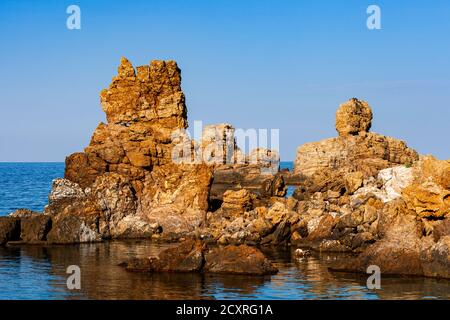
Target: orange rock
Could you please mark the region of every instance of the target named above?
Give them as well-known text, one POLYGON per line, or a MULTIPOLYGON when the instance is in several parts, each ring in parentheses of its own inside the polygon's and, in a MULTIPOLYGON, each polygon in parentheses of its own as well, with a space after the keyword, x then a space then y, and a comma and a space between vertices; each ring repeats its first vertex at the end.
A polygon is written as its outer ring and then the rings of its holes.
POLYGON ((450 188, 449 184, 450 174, 450 162, 438 160, 431 156, 427 156, 422 158, 413 169, 414 181, 402 191, 402 196, 404 197, 409 209, 414 211, 419 217, 428 217, 441 218, 450 214, 450 188))
POLYGON ((336 113, 336 129, 341 136, 349 135, 353 135, 357 134, 361 132, 368 132, 371 127, 372 116, 373 117, 371 109, 367 102, 353 98, 348 101, 340 105, 336 113))

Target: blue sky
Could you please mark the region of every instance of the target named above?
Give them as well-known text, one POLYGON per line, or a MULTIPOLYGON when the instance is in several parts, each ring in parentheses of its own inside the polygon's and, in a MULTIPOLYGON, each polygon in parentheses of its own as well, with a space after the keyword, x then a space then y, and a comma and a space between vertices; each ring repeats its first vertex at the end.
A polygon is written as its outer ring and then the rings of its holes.
POLYGON ((450 158, 449 138, 450 100, 450 0, 420 1, 366 1, 362 0, 328 1, 234 1, 230 0, 196 1, 18 1, 1 0, 0 5, 0 66, 2 70, 0 104, 0 161, 63 161, 65 156, 85 148, 96 125, 105 118, 99 104, 99 91, 108 86, 122 56, 126 56, 135 66, 145 64, 154 59, 175 59, 182 71, 182 86, 187 98, 189 121, 201 120, 206 124, 227 122, 244 129, 253 128, 279 128, 282 160, 294 160, 296 148, 303 143, 335 136, 334 116, 337 106, 351 97, 367 100, 374 110, 373 131, 406 140, 410 146, 425 154, 431 153, 442 159, 450 158), (382 30, 368 30, 366 26, 366 9, 371 3, 381 7, 382 30), (66 25, 66 9, 71 3, 81 7, 81 30, 67 30, 66 25))

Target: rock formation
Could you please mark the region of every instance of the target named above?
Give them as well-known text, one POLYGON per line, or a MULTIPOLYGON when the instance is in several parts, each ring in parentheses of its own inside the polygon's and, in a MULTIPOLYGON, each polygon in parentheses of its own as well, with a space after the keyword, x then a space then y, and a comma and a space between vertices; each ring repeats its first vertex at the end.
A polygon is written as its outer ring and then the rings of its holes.
POLYGON ((256 197, 258 202, 267 204, 267 199, 271 197, 284 197, 286 193, 286 187, 284 181, 283 176, 279 174, 279 166, 280 158, 278 152, 263 148, 257 148, 246 154, 241 151, 237 145, 234 127, 229 124, 207 125, 203 131, 201 144, 202 156, 203 160, 214 167, 214 176, 210 196, 212 207, 211 209, 216 209, 223 200, 224 193, 230 190, 237 191, 245 189, 251 191, 256 197))
POLYGON ((403 164, 409 166, 418 160, 418 154, 407 146, 403 141, 377 134, 368 132, 371 126, 372 114, 371 109, 367 103, 353 98, 340 106, 336 114, 336 128, 339 134, 338 138, 332 138, 305 144, 298 148, 294 172, 301 175, 304 179, 303 183, 304 187, 297 190, 296 197, 300 199, 304 196, 308 196, 314 193, 329 190, 345 193, 351 193, 362 183, 363 179, 376 175, 380 170, 403 164), (309 190, 307 194, 301 191, 305 189, 309 190))
POLYGON ((340 105, 336 113, 336 129, 339 134, 339 136, 356 135, 363 132, 369 132, 373 116, 372 111, 370 107, 367 102, 353 98, 348 101, 340 105))
MULTIPOLYGON (((134 68, 127 59, 122 58, 118 71, 108 89, 104 89, 100 95, 102 109, 106 113, 107 123, 100 123, 95 130, 88 146, 83 151, 68 156, 66 160, 65 177, 54 181, 40 230, 36 229, 36 237, 16 236, 16 229, 29 224, 24 216, 15 224, 11 221, 5 224, 5 241, 45 241, 49 243, 74 243, 100 241, 107 239, 134 238, 150 238, 167 241, 175 240, 187 236, 196 237, 206 222, 208 210, 215 211, 223 205, 224 212, 237 209, 237 216, 258 205, 270 203, 272 197, 283 197, 285 193, 283 178, 278 175, 279 153, 265 149, 256 149, 247 155, 242 153, 236 145, 233 126, 226 124, 205 126, 200 143, 190 139, 185 130, 187 126, 187 113, 184 94, 181 89, 180 71, 174 61, 152 61, 150 65, 134 68), (238 209, 240 198, 243 194, 249 203, 238 209), (233 191, 239 196, 233 198, 233 191)), ((33 217, 37 229, 39 218, 33 217)))
POLYGON ((124 58, 109 88, 101 91, 101 104, 108 122, 98 125, 85 151, 67 156, 65 178, 54 180, 47 207, 42 214, 20 209, 8 217, 0 217, 0 246, 10 242, 33 243, 76 243, 125 238, 150 238, 156 241, 171 241, 189 239, 179 246, 165 251, 157 258, 129 261, 126 265, 129 270, 159 272, 216 272, 250 274, 270 274, 276 271, 258 250, 246 245, 288 245, 322 251, 356 253, 357 257, 333 268, 339 270, 362 272, 371 264, 379 265, 383 273, 421 275, 450 278, 450 161, 442 161, 429 156, 420 156, 400 140, 369 132, 373 115, 368 103, 353 98, 341 105, 336 113, 337 137, 306 144, 298 148, 294 173, 279 171, 279 156, 276 151, 258 148, 246 154, 237 147, 234 127, 228 124, 205 126, 201 141, 193 141, 186 132, 187 114, 179 69, 174 61, 152 61, 150 65, 135 68, 124 58), (286 182, 298 186, 292 197, 285 198, 286 182), (227 246, 207 248, 210 243, 227 246))
POLYGON ((278 271, 264 255, 260 250, 245 245, 235 246, 209 248, 203 243, 199 241, 186 240, 176 247, 167 249, 161 252, 158 257, 151 257, 140 259, 135 258, 121 264, 129 271, 154 273, 152 272, 201 272, 227 274, 260 275, 268 275, 277 273, 278 271))
POLYGON ((180 71, 174 61, 152 61, 150 65, 137 67, 136 72, 128 60, 123 57, 117 73, 109 87, 101 92, 101 104, 109 123, 100 123, 94 133, 88 147, 81 153, 75 153, 66 159, 65 181, 57 181, 50 196, 50 202, 46 212, 54 216, 55 225, 49 235, 49 242, 90 241, 109 238, 148 237, 154 234, 160 234, 169 238, 176 237, 195 230, 202 222, 204 212, 208 207, 208 198, 212 175, 212 169, 204 164, 176 164, 173 159, 174 137, 187 128, 185 98, 181 88, 181 80, 180 71), (70 239, 65 239, 59 229, 79 229, 78 235, 70 239))
POLYGON ((304 180, 293 195, 298 201, 295 210, 301 215, 291 235, 291 243, 301 247, 308 247, 322 251, 353 252, 360 253, 357 258, 349 260, 345 263, 333 266, 334 270, 365 272, 369 265, 378 265, 384 274, 399 274, 422 275, 449 278, 448 268, 450 261, 448 236, 450 235, 449 221, 450 207, 449 183, 450 175, 449 162, 436 160, 432 157, 419 156, 403 142, 392 138, 368 132, 371 126, 372 112, 367 103, 352 98, 349 102, 341 105, 336 115, 336 127, 339 137, 301 146, 298 150, 295 170, 304 180))

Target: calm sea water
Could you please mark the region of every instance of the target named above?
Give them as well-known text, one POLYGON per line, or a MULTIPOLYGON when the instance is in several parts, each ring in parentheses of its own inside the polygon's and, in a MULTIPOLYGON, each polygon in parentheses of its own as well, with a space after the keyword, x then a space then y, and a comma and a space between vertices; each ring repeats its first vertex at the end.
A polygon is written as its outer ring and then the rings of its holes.
MULTIPOLYGON (((132 257, 155 255, 171 245, 159 245, 144 241, 113 241, 105 243, 64 246, 14 246, 0 247, 0 299, 450 299, 450 281, 421 278, 408 278, 382 277, 381 290, 373 291, 366 288, 366 277, 350 274, 329 272, 327 266, 336 259, 346 259, 346 256, 326 255, 317 255, 298 261, 291 259, 291 252, 289 248, 263 248, 264 252, 281 271, 276 275, 264 277, 237 276, 194 274, 148 274, 130 273, 118 266, 119 263, 132 257), (66 285, 67 278, 66 269, 71 265, 78 265, 81 269, 81 290, 69 291, 66 285)), ((46 203, 52 179, 63 176, 64 163, 40 164, 29 163, 23 164, 0 163, 0 213, 4 215, 18 208, 25 207, 40 211, 46 203)))
POLYGON ((6 215, 20 208, 26 208, 38 211, 42 211, 48 200, 48 195, 51 189, 52 180, 56 178, 64 176, 64 163, 4 163, 0 162, 0 216, 6 215))

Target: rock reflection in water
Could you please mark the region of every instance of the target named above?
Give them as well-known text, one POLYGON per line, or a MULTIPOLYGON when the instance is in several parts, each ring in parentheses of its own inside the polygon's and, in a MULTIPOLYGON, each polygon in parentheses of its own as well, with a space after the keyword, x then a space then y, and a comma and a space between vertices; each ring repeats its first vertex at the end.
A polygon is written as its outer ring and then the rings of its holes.
POLYGON ((345 273, 329 272, 327 267, 346 257, 341 255, 314 255, 297 261, 291 259, 291 249, 263 248, 264 252, 281 271, 276 275, 263 277, 187 273, 179 274, 171 273, 153 274, 129 273, 117 264, 130 258, 156 255, 162 250, 173 245, 164 245, 152 244, 146 241, 116 242, 68 246, 23 246, 0 248, 0 299, 232 299, 418 299, 431 298, 450 299, 450 281, 421 278, 408 278, 382 277, 381 290, 372 291, 366 288, 366 275, 357 275, 345 273), (70 265, 78 265, 81 269, 81 290, 69 291, 66 286, 66 268, 70 265))

